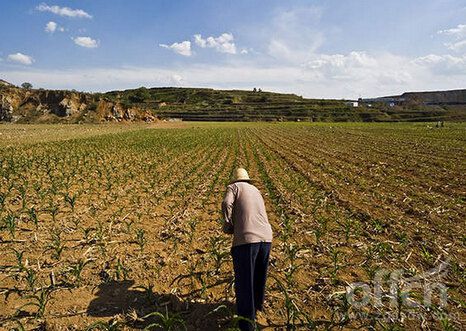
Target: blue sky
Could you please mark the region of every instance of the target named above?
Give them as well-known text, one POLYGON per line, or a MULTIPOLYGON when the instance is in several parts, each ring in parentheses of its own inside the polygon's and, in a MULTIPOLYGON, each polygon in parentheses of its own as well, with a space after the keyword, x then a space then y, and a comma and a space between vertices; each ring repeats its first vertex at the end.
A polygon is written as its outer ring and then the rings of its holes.
POLYGON ((55 1, 25 1, 0 1, 0 78, 19 84, 27 80, 37 87, 101 91, 148 86, 197 86, 232 89, 260 87, 265 90, 295 93, 309 97, 352 98, 393 94, 415 90, 466 88, 466 4, 465 0, 419 1, 338 0, 322 1, 222 1, 111 0, 55 1))

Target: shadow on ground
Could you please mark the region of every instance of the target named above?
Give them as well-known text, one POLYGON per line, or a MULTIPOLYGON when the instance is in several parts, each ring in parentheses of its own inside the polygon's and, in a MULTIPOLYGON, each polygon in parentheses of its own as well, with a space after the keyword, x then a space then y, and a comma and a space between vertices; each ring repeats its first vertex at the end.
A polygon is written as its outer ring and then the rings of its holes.
POLYGON ((146 289, 135 287, 133 280, 111 281, 100 284, 96 293, 97 297, 89 305, 87 311, 88 316, 97 317, 104 319, 120 314, 126 314, 126 324, 137 329, 142 329, 151 323, 159 321, 155 316, 144 321, 140 318, 154 311, 158 311, 164 314, 168 311, 169 315, 174 314, 179 316, 184 320, 188 330, 223 330, 228 328, 230 321, 230 317, 227 310, 233 311, 234 307, 231 302, 212 302, 208 303, 198 302, 192 302, 169 293, 157 293, 146 289), (222 305, 225 305, 228 310, 222 309, 217 312, 211 312, 222 305), (136 315, 139 319, 135 319, 136 315))

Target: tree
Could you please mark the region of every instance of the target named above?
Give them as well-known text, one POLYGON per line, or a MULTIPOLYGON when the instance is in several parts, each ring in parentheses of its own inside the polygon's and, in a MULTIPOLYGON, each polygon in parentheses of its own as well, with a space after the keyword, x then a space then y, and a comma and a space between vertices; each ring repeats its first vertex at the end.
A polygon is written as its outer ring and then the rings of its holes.
POLYGON ((131 92, 131 93, 129 96, 129 100, 132 102, 137 103, 141 103, 148 99, 151 99, 151 95, 147 88, 143 87, 141 87, 137 89, 131 92))
POLYGON ((28 82, 25 82, 21 84, 21 87, 25 89, 32 89, 33 85, 32 84, 28 82))

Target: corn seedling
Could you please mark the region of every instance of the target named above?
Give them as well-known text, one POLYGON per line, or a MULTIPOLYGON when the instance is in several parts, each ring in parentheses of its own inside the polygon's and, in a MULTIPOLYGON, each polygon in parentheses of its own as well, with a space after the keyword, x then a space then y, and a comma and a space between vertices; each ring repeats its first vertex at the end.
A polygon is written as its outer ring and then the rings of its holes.
POLYGON ((125 267, 120 258, 118 258, 117 261, 117 263, 115 267, 115 276, 116 280, 127 280, 129 271, 129 269, 125 267))
POLYGON ((223 239, 219 237, 213 237, 215 238, 211 238, 210 245, 210 249, 209 253, 214 261, 215 267, 214 273, 219 273, 222 266, 226 261, 225 258, 229 256, 229 252, 223 249, 222 248, 226 245, 223 245, 223 239))
POLYGON ((73 277, 75 283, 78 287, 81 283, 82 278, 81 278, 84 267, 93 261, 88 259, 88 260, 79 259, 76 263, 72 264, 68 269, 68 271, 73 277))
POLYGON ((24 185, 19 187, 18 190, 20 192, 21 200, 22 205, 21 210, 26 210, 27 200, 27 183, 24 185))
POLYGON ((16 216, 12 214, 8 214, 10 215, 7 215, 4 221, 5 226, 9 232, 11 236, 12 239, 15 239, 15 236, 17 224, 16 216))
POLYGON ((51 250, 52 252, 52 257, 57 260, 60 260, 61 256, 62 253, 65 247, 61 237, 61 232, 58 230, 54 230, 56 231, 52 232, 51 239, 49 245, 47 246, 47 250, 51 250))
POLYGON ((335 284, 337 283, 337 275, 340 268, 339 261, 339 255, 342 253, 340 252, 334 248, 332 248, 331 251, 332 264, 331 275, 332 283, 335 284))
POLYGON ((26 268, 28 269, 25 269, 26 273, 24 277, 29 289, 30 290, 34 290, 37 279, 37 273, 34 269, 30 268, 26 268))
POLYGON ((226 317, 230 320, 230 324, 229 325, 226 329, 226 331, 236 331, 240 330, 239 325, 239 321, 243 321, 247 323, 251 326, 252 326, 254 330, 258 330, 256 323, 253 320, 234 314, 234 312, 225 305, 221 305, 219 306, 208 313, 207 316, 214 314, 218 314, 222 312, 226 312, 226 317))
POLYGON ((56 216, 58 215, 59 211, 59 207, 53 204, 53 202, 50 202, 50 205, 48 210, 52 218, 53 223, 55 224, 56 220, 56 216))
POLYGON ((134 221, 130 221, 132 220, 128 221, 123 221, 123 223, 125 226, 125 230, 124 230, 126 234, 130 234, 132 231, 132 226, 134 223, 134 221))
POLYGON ((75 209, 75 207, 77 196, 76 194, 72 195, 68 193, 66 193, 64 197, 65 201, 66 202, 68 203, 72 211, 73 213, 75 209))
POLYGON ((32 221, 36 228, 37 230, 38 226, 38 216, 36 211, 34 207, 31 207, 28 211, 29 215, 29 219, 32 221))
POLYGON ((271 276, 275 281, 280 291, 284 297, 285 323, 287 330, 293 330, 297 329, 296 324, 304 324, 311 329, 315 329, 314 323, 310 317, 299 309, 297 305, 291 296, 290 292, 277 277, 271 276))
POLYGON ((16 262, 16 266, 18 271, 20 272, 24 270, 25 270, 25 266, 23 262, 23 259, 24 251, 20 251, 13 248, 12 249, 12 250, 15 256, 16 262))
POLYGON ((350 238, 351 232, 353 228, 353 220, 349 218, 346 218, 343 224, 344 232, 345 236, 345 240, 347 244, 350 238))
POLYGON ((179 314, 175 313, 169 313, 166 305, 165 307, 165 314, 158 312, 153 312, 148 314, 143 317, 144 320, 146 320, 153 317, 157 318, 158 322, 152 323, 146 326, 144 330, 151 330, 157 328, 161 328, 166 331, 181 330, 186 330, 186 326, 184 321, 179 314))
POLYGON ((420 253, 422 257, 425 261, 427 264, 431 265, 433 262, 433 258, 434 258, 432 254, 429 249, 428 249, 426 245, 422 244, 420 248, 420 253))
POLYGON ((24 298, 31 300, 31 301, 25 304, 19 308, 17 312, 19 313, 19 311, 26 307, 32 306, 37 308, 35 315, 37 318, 41 318, 44 316, 46 308, 50 300, 51 291, 47 288, 43 288, 38 291, 38 294, 30 295, 29 295, 24 298))
POLYGON ((146 230, 138 228, 137 230, 136 228, 136 236, 135 241, 138 245, 140 249, 141 252, 143 252, 145 244, 146 244, 145 231, 146 230))
POLYGON ((194 218, 193 218, 188 221, 188 224, 189 229, 188 236, 189 242, 191 245, 194 237, 194 236, 197 224, 198 224, 197 220, 194 218))

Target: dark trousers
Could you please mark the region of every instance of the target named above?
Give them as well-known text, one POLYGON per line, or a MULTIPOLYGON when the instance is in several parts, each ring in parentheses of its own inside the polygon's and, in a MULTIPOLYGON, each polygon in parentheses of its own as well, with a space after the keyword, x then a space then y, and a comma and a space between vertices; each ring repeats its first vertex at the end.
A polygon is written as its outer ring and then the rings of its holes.
MULTIPOLYGON (((261 242, 259 243, 246 244, 232 247, 231 252, 233 258, 233 262, 235 278, 235 288, 237 312, 239 316, 255 321, 256 310, 262 310, 267 273, 268 264, 271 246, 271 243, 261 242)), ((254 330, 254 326, 251 322, 245 321, 239 321, 239 326, 240 330, 254 330)))

